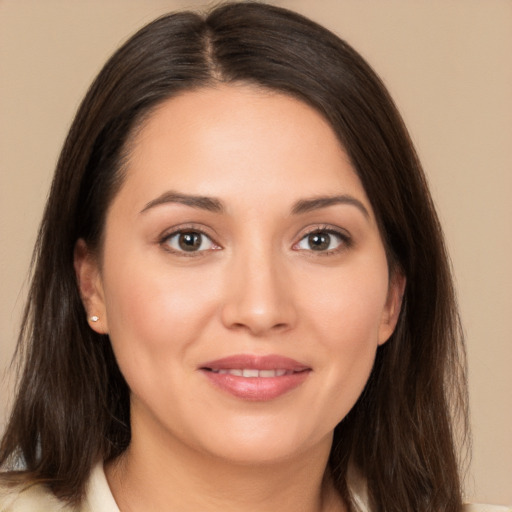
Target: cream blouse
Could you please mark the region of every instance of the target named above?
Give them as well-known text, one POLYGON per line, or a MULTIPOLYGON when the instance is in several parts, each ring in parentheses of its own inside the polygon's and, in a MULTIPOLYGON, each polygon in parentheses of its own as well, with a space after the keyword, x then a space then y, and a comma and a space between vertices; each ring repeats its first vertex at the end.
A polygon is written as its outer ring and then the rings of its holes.
MULTIPOLYGON (((65 505, 53 495, 42 485, 35 485, 20 492, 9 490, 0 489, 0 512, 120 512, 111 492, 106 479, 102 464, 98 464, 93 470, 90 477, 86 493, 86 497, 79 509, 65 505)), ((512 507, 478 504, 468 504, 464 506, 464 512, 512 512, 512 507)), ((365 502, 364 493, 356 494, 356 504, 359 512, 370 512, 365 502)))

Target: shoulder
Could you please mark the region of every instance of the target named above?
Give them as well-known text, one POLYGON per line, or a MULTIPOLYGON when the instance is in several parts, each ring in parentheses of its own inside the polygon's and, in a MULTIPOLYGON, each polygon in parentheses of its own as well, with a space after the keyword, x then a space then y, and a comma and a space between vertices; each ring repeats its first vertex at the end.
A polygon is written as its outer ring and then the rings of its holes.
POLYGON ((0 512, 76 512, 71 508, 58 499, 43 485, 33 485, 28 487, 18 487, 12 488, 0 487, 0 512))
POLYGON ((463 512, 512 512, 512 507, 504 506, 493 505, 479 504, 466 504, 463 508, 463 512))
POLYGON ((10 487, 0 485, 0 512, 120 512, 110 491, 103 469, 103 464, 99 463, 92 470, 87 486, 86 496, 81 505, 74 507, 60 500, 47 488, 43 485, 33 485, 10 487))
MULTIPOLYGON (((352 503, 353 507, 356 512, 371 512, 368 502, 368 495, 366 481, 364 477, 357 470, 354 465, 350 465, 348 471, 347 479, 352 496, 352 503)), ((495 505, 479 504, 471 504, 469 503, 462 506, 461 512, 512 512, 512 507, 495 505)))

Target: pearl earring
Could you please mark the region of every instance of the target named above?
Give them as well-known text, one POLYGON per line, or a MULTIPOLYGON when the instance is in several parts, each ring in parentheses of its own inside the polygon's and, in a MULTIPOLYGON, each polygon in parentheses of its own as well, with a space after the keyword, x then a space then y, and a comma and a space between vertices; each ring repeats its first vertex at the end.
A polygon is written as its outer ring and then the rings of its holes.
POLYGON ((98 322, 99 318, 98 316, 94 315, 90 317, 90 320, 93 322, 98 322))

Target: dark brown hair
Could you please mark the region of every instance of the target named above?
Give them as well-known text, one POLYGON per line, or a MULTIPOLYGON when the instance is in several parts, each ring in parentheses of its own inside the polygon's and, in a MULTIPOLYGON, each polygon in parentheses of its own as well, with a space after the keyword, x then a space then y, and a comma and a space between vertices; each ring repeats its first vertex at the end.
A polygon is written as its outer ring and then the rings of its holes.
POLYGON ((93 83, 78 112, 61 153, 35 249, 32 282, 17 351, 23 365, 15 403, 0 449, 0 463, 7 469, 21 462, 23 472, 5 471, 3 478, 46 483, 58 497, 78 503, 95 460, 110 460, 123 453, 130 441, 129 391, 114 358, 108 338, 89 329, 72 267, 75 242, 82 237, 90 247, 100 247, 107 207, 122 182, 130 135, 158 104, 182 91, 223 83, 243 82, 293 95, 312 106, 327 119, 346 150, 376 213, 391 269, 399 268, 407 278, 403 307, 394 335, 379 349, 369 382, 355 406, 336 428, 329 464, 338 492, 350 503, 347 470, 351 464, 366 478, 372 511, 460 511, 461 491, 453 425, 454 411, 465 428, 464 353, 449 265, 442 234, 422 169, 402 121, 384 86, 369 66, 349 45, 319 25, 293 12, 267 5, 248 2, 222 5, 205 16, 187 12, 163 16, 140 30, 112 56, 93 83))

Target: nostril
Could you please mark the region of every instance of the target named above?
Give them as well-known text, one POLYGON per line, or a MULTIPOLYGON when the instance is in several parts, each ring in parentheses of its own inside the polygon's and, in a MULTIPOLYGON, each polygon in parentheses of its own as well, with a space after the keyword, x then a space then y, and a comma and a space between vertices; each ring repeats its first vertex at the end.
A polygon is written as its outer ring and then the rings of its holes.
POLYGON ((258 286, 247 288, 240 285, 231 287, 220 310, 221 320, 225 327, 233 331, 246 331, 258 336, 272 332, 276 334, 288 330, 297 322, 297 312, 293 303, 293 298, 281 288, 277 289, 271 282, 265 288, 265 282, 260 282, 258 286))
POLYGON ((263 334, 266 332, 274 331, 272 332, 288 330, 289 324, 282 322, 274 324, 268 323, 264 321, 254 322, 256 321, 247 321, 247 323, 239 322, 235 322, 228 327, 233 330, 247 330, 255 334, 263 334))

